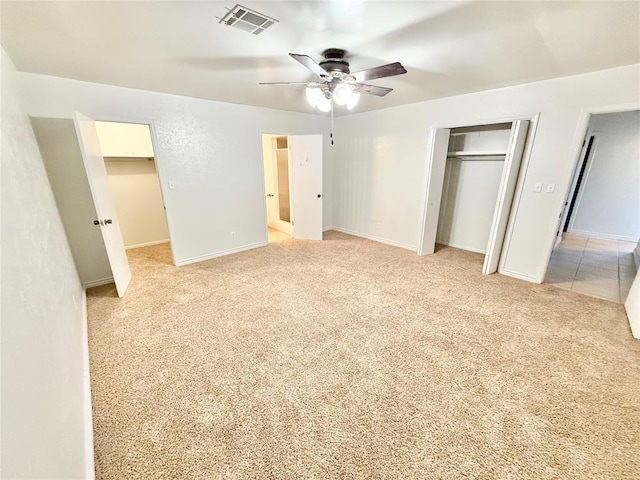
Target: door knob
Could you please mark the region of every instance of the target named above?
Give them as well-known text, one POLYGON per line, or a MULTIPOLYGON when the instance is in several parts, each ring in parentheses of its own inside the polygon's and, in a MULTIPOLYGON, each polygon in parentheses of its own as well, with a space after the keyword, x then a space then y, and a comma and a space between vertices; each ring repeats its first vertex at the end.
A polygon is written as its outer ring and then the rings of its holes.
POLYGON ((319 194, 318 193, 317 198, 321 198, 321 196, 323 195, 319 194))
POLYGON ((99 220, 95 220, 94 219, 93 224, 97 226, 100 225, 101 225, 101 222, 99 220))
POLYGON ((267 197, 274 197, 274 195, 272 194, 267 194, 267 197))
POLYGON ((106 224, 111 224, 113 223, 112 220, 113 219, 105 219, 104 222, 106 224))

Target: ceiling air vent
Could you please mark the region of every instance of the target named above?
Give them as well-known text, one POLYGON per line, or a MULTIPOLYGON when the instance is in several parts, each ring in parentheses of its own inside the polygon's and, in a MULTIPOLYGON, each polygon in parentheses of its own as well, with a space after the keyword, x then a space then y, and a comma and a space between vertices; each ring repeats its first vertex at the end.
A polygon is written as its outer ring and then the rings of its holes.
POLYGON ((256 35, 260 34, 266 29, 278 21, 265 15, 252 10, 243 6, 237 4, 218 22, 256 35))

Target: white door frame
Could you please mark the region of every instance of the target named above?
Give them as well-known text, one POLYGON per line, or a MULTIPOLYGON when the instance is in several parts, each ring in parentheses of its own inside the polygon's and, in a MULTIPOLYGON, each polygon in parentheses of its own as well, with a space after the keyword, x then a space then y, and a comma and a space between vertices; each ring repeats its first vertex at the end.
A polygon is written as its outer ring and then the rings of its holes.
POLYGON ((590 117, 595 114, 618 113, 637 110, 640 110, 640 102, 629 102, 629 103, 606 105, 583 108, 580 114, 573 139, 569 158, 573 159, 567 167, 565 174, 567 179, 564 196, 558 197, 561 199, 555 211, 558 212, 555 216, 556 222, 555 228, 549 232, 546 243, 547 259, 542 276, 538 282, 542 282, 546 273, 552 252, 555 247, 555 241, 558 228, 564 209, 564 205, 570 192, 573 181, 573 175, 578 163, 581 159, 581 155, 583 147, 583 141, 588 133, 590 117))
MULTIPOLYGON (((262 187, 263 191, 262 194, 264 210, 264 223, 265 227, 266 243, 268 243, 268 231, 269 227, 268 222, 268 212, 266 184, 266 174, 264 165, 265 163, 263 145, 263 135, 274 136, 284 136, 288 137, 293 134, 275 130, 259 130, 259 137, 261 156, 260 166, 262 173, 262 187)), ((289 179, 290 201, 290 218, 293 218, 293 200, 291 197, 291 172, 290 155, 289 158, 289 179)), ((289 235, 293 236, 293 225, 290 221, 291 229, 289 235)), ((272 162, 276 160, 272 158, 272 162)))
MULTIPOLYGON (((512 235, 514 221, 521 198, 524 181, 528 169, 540 115, 539 111, 535 113, 524 114, 513 117, 501 118, 478 119, 466 121, 460 124, 436 125, 430 128, 427 164, 423 186, 422 211, 422 220, 418 233, 417 254, 421 256, 431 253, 424 249, 424 236, 427 230, 428 215, 432 214, 429 203, 428 193, 431 186, 431 178, 434 171, 435 148, 434 135, 438 129, 451 129, 503 123, 512 123, 519 120, 526 120, 530 122, 525 148, 515 189, 510 213, 499 262, 498 271, 501 272, 508 253, 512 235)), ((430 206, 435 210, 436 205, 430 206)))
POLYGON ((137 117, 138 118, 126 117, 114 117, 96 116, 95 121, 104 122, 109 122, 129 124, 140 124, 149 126, 154 157, 154 161, 160 185, 160 190, 166 217, 169 235, 169 239, 172 256, 172 261, 175 267, 175 249, 173 239, 174 238, 172 224, 168 213, 166 200, 168 197, 166 190, 168 187, 168 178, 165 182, 164 166, 158 145, 158 137, 156 131, 155 122, 153 119, 137 117))
POLYGON ((558 224, 559 233, 558 237, 561 237, 563 227, 566 222, 569 210, 571 199, 576 195, 576 200, 567 229, 568 233, 572 230, 575 219, 575 215, 581 202, 585 187, 597 148, 600 137, 600 132, 591 131, 589 127, 585 137, 585 144, 581 152, 579 161, 577 163, 565 203, 559 225, 558 224), (585 163, 585 167, 583 177, 580 186, 577 185, 579 174, 583 160, 585 163), (591 137, 595 138, 588 153, 588 157, 584 157, 587 153, 588 143, 587 139, 591 137))

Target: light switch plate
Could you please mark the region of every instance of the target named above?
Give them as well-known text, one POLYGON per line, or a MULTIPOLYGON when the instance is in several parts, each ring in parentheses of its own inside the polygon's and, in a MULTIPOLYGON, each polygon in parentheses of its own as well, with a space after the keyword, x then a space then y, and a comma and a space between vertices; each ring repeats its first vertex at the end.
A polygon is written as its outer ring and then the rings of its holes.
POLYGON ((555 189, 555 183, 549 183, 546 188, 545 192, 548 193, 554 193, 555 189))
POLYGON ((543 183, 541 182, 537 182, 534 186, 534 190, 532 190, 536 193, 540 193, 542 191, 543 183))

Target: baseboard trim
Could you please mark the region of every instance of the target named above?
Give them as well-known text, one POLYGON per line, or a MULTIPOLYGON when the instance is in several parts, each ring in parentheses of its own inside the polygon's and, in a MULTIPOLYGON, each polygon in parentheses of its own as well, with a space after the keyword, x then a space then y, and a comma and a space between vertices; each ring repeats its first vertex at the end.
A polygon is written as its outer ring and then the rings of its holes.
POLYGON ((339 232, 364 238, 381 243, 386 244, 397 247, 416 252, 416 245, 410 245, 376 236, 354 231, 340 227, 335 226, 331 229, 339 232))
POLYGON ((269 242, 263 241, 257 243, 246 245, 239 247, 231 249, 221 251, 210 254, 194 257, 182 260, 176 260, 176 266, 183 266, 204 261, 236 253, 238 253, 256 248, 267 246, 269 242))
POLYGON ((134 248, 139 248, 156 245, 167 243, 171 242, 170 241, 169 239, 163 239, 165 240, 161 240, 143 243, 134 245, 126 246, 125 245, 125 250, 136 249, 134 248))
POLYGON ((595 232, 585 231, 574 229, 572 229, 566 233, 592 237, 607 240, 615 240, 632 242, 636 242, 639 240, 631 237, 622 236, 618 235, 604 234, 595 232))
POLYGON ((499 268, 498 273, 503 275, 508 276, 515 278, 533 283, 539 284, 543 282, 539 279, 535 277, 528 275, 503 269, 501 271, 499 268))
POLYGON ((112 277, 109 277, 101 279, 95 280, 88 282, 83 283, 83 288, 86 288, 85 289, 103 285, 111 283, 114 283, 114 278, 112 277))
POLYGON ((332 226, 328 226, 330 227, 323 227, 323 230, 321 231, 326 232, 331 230, 335 230, 336 229, 332 226))
POLYGON ((445 245, 450 247, 464 250, 482 254, 486 256, 486 250, 483 250, 459 244, 453 243, 447 243, 441 242, 436 240, 436 244, 438 244, 445 245))
POLYGON ((93 429, 92 406, 89 356, 88 333, 88 315, 86 290, 83 290, 82 297, 82 330, 83 352, 83 376, 84 404, 84 435, 85 439, 84 443, 85 457, 85 478, 89 480, 95 480, 95 474, 94 444, 93 429))

